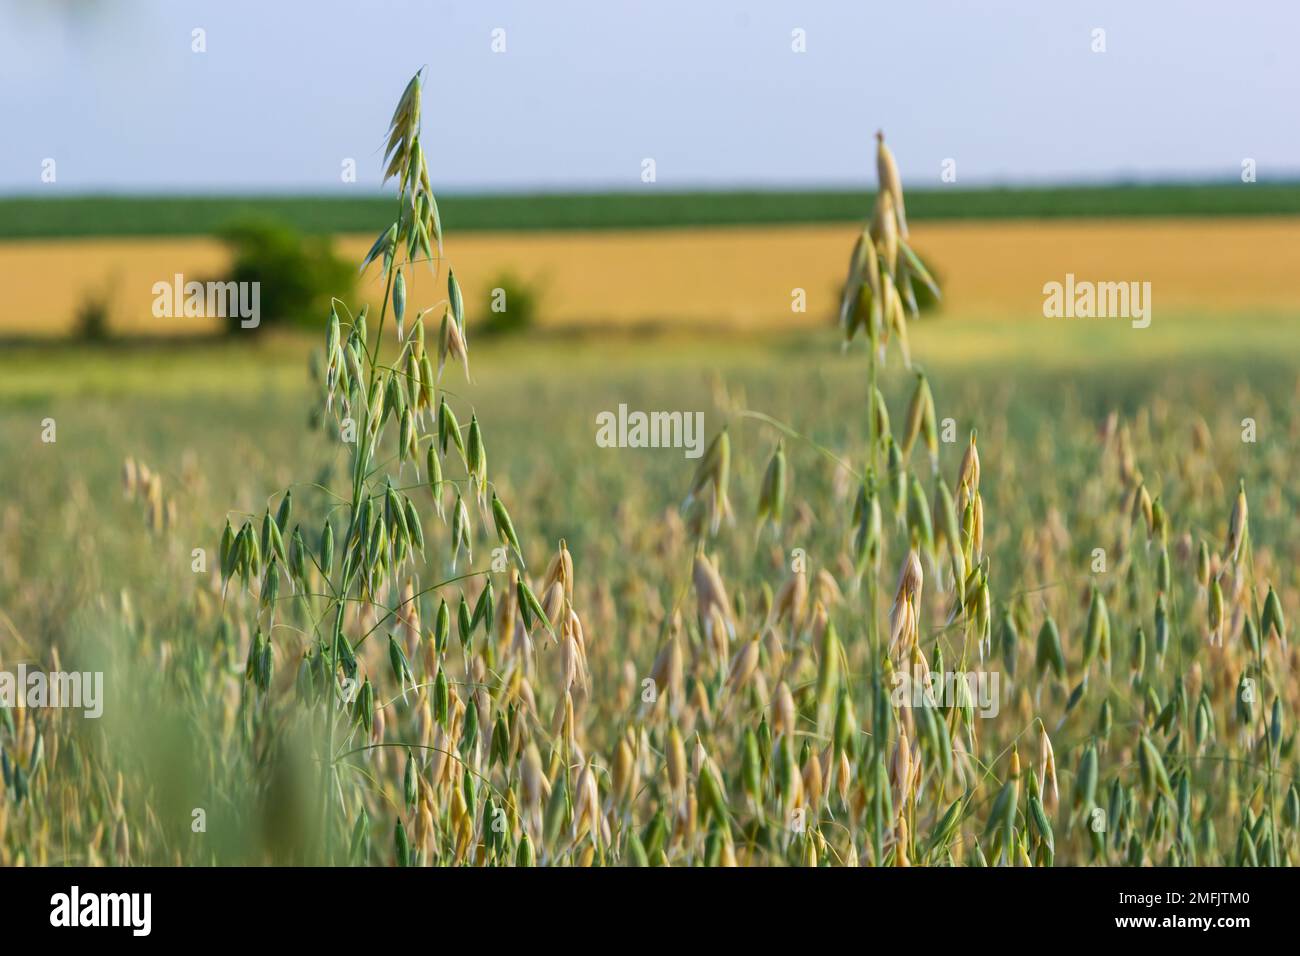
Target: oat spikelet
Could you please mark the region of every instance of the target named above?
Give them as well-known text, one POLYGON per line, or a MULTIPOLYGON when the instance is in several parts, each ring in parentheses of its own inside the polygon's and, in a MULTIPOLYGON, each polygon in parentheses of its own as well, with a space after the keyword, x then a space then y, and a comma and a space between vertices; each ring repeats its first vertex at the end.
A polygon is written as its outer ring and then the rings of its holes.
POLYGON ((725 587, 715 566, 702 551, 696 554, 693 567, 693 580, 698 603, 700 619, 703 623, 706 638, 713 642, 719 622, 725 629, 727 637, 735 638, 735 626, 732 616, 732 611, 725 587))
POLYGON ((729 668, 725 686, 728 697, 727 704, 730 705, 743 691, 755 673, 760 657, 760 633, 756 632, 751 638, 745 641, 732 658, 729 668))
POLYGON ((1059 803, 1059 792, 1054 754, 1054 750, 1044 724, 1040 721, 1040 749, 1039 772, 1039 789, 1042 794, 1045 807, 1050 811, 1054 811, 1059 803))
POLYGON ((576 843, 586 833, 590 833, 594 840, 600 829, 599 799, 596 779, 590 761, 582 769, 577 782, 573 813, 573 839, 576 843))
POLYGON ((904 240, 909 236, 905 213, 903 193, 897 166, 891 151, 885 143, 883 131, 876 131, 877 148, 877 172, 880 191, 889 193, 897 219, 898 233, 904 240))
POLYGON ((804 617, 808 594, 808 585, 806 572, 801 570, 792 573, 779 590, 773 602, 769 616, 769 625, 782 623, 787 621, 792 629, 798 629, 804 617))
POLYGON ((885 271, 890 279, 897 275, 898 250, 899 246, 897 222, 892 195, 882 189, 877 194, 870 231, 885 267, 885 271))
POLYGON ((772 731, 775 738, 793 734, 795 729, 796 711, 792 694, 788 685, 783 681, 778 684, 774 693, 771 706, 772 716, 772 731))
POLYGON ((1239 561, 1242 548, 1248 540, 1248 508, 1244 485, 1244 480, 1240 480, 1231 516, 1227 541, 1225 547, 1225 554, 1231 556, 1231 561, 1236 565, 1239 561))
POLYGON ((894 833, 895 845, 895 865, 901 867, 910 867, 911 863, 908 854, 909 831, 905 815, 900 811, 897 820, 894 833))
POLYGON ((973 429, 970 434, 970 439, 959 468, 957 479, 958 494, 956 504, 957 513, 961 514, 964 510, 970 495, 979 490, 981 470, 981 464, 976 443, 977 433, 973 429))
POLYGON ((445 313, 441 324, 439 342, 439 358, 437 374, 440 381, 448 356, 461 364, 467 381, 470 381, 467 347, 463 332, 458 324, 445 313))
POLYGON ((680 802, 686 797, 687 776, 687 767, 684 743, 676 723, 670 726, 665 748, 665 760, 669 783, 674 794, 680 802))
POLYGON ((704 527, 700 522, 703 516, 707 514, 709 534, 716 535, 723 521, 731 521, 733 513, 728 494, 730 467, 730 438, 725 427, 713 440, 701 459, 682 507, 685 512, 695 506, 703 508, 692 519, 693 530, 699 535, 704 527))
POLYGON ((890 634, 889 653, 892 658, 898 659, 901 651, 908 651, 916 642, 919 636, 919 608, 923 584, 923 573, 919 555, 915 549, 910 549, 900 570, 898 587, 890 616, 890 634))

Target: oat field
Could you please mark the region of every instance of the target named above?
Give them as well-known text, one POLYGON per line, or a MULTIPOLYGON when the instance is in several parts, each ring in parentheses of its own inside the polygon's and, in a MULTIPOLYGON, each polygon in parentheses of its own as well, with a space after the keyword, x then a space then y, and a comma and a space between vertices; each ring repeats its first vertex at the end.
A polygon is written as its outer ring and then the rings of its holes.
MULTIPOLYGON (((395 225, 377 222, 367 272, 375 303, 337 303, 311 341, 288 336, 259 345, 15 346, 0 356, 0 672, 26 666, 104 674, 103 717, 27 706, 0 709, 0 864, 708 865, 805 866, 1294 865, 1300 852, 1295 629, 1300 610, 1298 312, 1284 299, 1238 310, 1185 290, 1146 330, 1121 321, 909 314, 909 288, 925 279, 913 242, 945 291, 1017 262, 1003 249, 943 249, 926 222, 908 222, 888 151, 878 153, 882 198, 859 227, 824 237, 840 332, 812 322, 773 332, 476 341, 466 311, 458 239, 442 236, 420 150, 419 77, 403 93, 388 134, 395 225), (699 448, 600 447, 597 417, 620 408, 704 415, 699 448)), ((1242 255, 1230 222, 1211 225, 1228 261, 1242 255)))

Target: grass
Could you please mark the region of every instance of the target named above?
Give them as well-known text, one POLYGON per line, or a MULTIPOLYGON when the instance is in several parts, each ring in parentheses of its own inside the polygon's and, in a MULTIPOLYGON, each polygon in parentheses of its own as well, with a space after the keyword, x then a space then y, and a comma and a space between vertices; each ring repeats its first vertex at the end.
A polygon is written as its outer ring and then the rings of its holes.
MULTIPOLYGON (((440 201, 441 221, 456 235, 470 232, 616 229, 850 222, 861 219, 875 195, 865 191, 679 191, 649 186, 643 192, 444 196, 440 201)), ((68 237, 213 235, 232 223, 252 217, 276 219, 309 234, 370 233, 387 215, 388 199, 373 194, 357 198, 249 196, 38 196, 0 198, 0 240, 68 237)), ((1300 183, 1229 183, 1052 187, 915 189, 908 192, 908 215, 913 221, 1143 217, 1300 215, 1300 183)))
MULTIPOLYGON (((0 480, 7 508, 0 528, 0 603, 15 628, 0 639, 0 664, 49 654, 104 669, 112 699, 99 726, 58 715, 47 724, 47 764, 22 807, 5 794, 9 823, 0 843, 5 862, 118 860, 113 841, 93 838, 98 822, 117 811, 90 798, 120 771, 128 784, 122 810, 133 862, 258 862, 312 852, 270 840, 277 819, 263 779, 227 723, 237 715, 248 643, 242 598, 222 610, 218 582, 190 570, 192 547, 215 549, 225 507, 258 515, 282 484, 340 473, 334 442, 303 427, 317 400, 305 374, 304 342, 284 338, 267 349, 144 347, 111 353, 63 346, 5 355, 0 439, 26 463, 0 480), (138 504, 122 497, 119 472, 126 454, 157 469, 179 516, 174 527, 151 534, 138 504), (47 414, 60 424, 56 446, 41 445, 36 433, 47 414), (193 807, 208 808, 207 836, 188 830, 193 807), (75 797, 80 810, 52 827, 54 808, 75 797)), ((494 480, 508 500, 533 573, 542 576, 552 543, 564 537, 575 563, 575 604, 585 612, 592 691, 579 699, 580 740, 612 772, 625 667, 649 677, 668 611, 679 598, 692 648, 698 648, 693 597, 681 594, 692 554, 673 517, 694 467, 676 451, 598 450, 593 443, 596 412, 618 406, 704 409, 710 432, 727 419, 723 395, 783 418, 818 442, 862 461, 861 352, 839 357, 829 336, 797 343, 769 338, 738 348, 715 340, 525 341, 476 348, 474 388, 451 382, 485 424, 494 480)), ((1116 511, 1120 486, 1094 431, 1112 409, 1130 423, 1137 458, 1184 528, 1219 550, 1238 473, 1248 478, 1257 567, 1275 583, 1295 620, 1297 487, 1282 478, 1295 453, 1294 364, 1282 355, 1261 359, 1271 340, 1262 333, 1235 351, 1214 343, 1144 360, 1024 351, 965 363, 961 349, 979 334, 937 355, 914 337, 934 382, 938 415, 980 429, 987 537, 998 603, 1027 591, 1036 615, 1050 609, 1061 629, 1072 673, 1079 660, 1091 541, 1113 542, 1129 523, 1116 511), (1021 540, 1056 512, 1071 538, 1021 540), (1263 425, 1258 447, 1240 443, 1240 419, 1248 411, 1263 425), (1200 454, 1188 442, 1203 409, 1213 443, 1200 454)), ((848 547, 840 529, 849 509, 834 468, 803 442, 787 442, 792 484, 777 556, 769 539, 755 552, 751 516, 775 433, 758 423, 732 418, 735 526, 712 546, 745 632, 758 621, 765 586, 775 592, 789 577, 789 548, 804 547, 815 571, 829 569, 850 596, 832 612, 852 660, 854 700, 867 744, 874 732, 859 611, 840 562, 848 547)), ((1034 714, 1052 729, 1063 804, 1071 803, 1077 764, 1107 699, 1115 721, 1102 754, 1098 791, 1140 789, 1131 736, 1148 720, 1126 672, 1135 620, 1150 628, 1150 595, 1128 607, 1121 566, 1111 565, 1112 678, 1095 675, 1084 703, 1064 715, 1066 688, 1033 672, 1036 617, 1020 641, 1018 668, 1002 712, 980 729, 980 755, 999 755, 1019 733, 1026 775, 1037 764, 1034 714)), ((1226 655, 1207 645, 1193 558, 1175 558, 1179 637, 1145 675, 1164 704, 1176 675, 1199 670, 1212 698, 1219 737, 1196 747, 1193 716, 1181 722, 1178 765, 1192 769, 1193 820, 1207 815, 1220 849, 1201 862, 1234 862, 1239 828, 1263 806, 1230 689, 1238 675, 1241 636, 1229 637, 1226 655)), ((688 745, 697 729, 732 790, 738 822, 750 820, 731 759, 732 733, 756 725, 764 711, 757 702, 737 710, 728 723, 678 717, 688 745)), ((378 784, 368 860, 390 862, 403 751, 356 765, 378 784)), ((1125 862, 1127 849, 1110 844, 1095 858, 1075 812, 1065 806, 1054 814, 1058 863, 1125 862)), ((534 688, 540 724, 548 726, 555 701, 557 654, 540 637, 534 688)), ((654 819, 655 795, 667 799, 660 763, 647 754, 642 767, 645 796, 630 811, 637 833, 654 819)), ((964 824, 954 859, 968 862, 995 795, 992 778, 964 824)), ((893 421, 902 422, 910 387, 897 368, 881 376, 893 421)), ((411 710, 397 702, 387 709, 386 741, 409 739, 411 710)), ((294 520, 311 527, 320 514, 310 489, 294 485, 294 520)), ((398 693, 382 653, 364 662, 385 701, 398 693)), ((288 681, 296 658, 287 631, 276 651, 275 672, 288 681)), ((926 629, 937 629, 947 611, 926 580, 926 629)), ((1279 779, 1284 797, 1296 768, 1289 726, 1279 779)), ((960 443, 940 446, 941 475, 956 474, 960 443)), ((675 864, 705 852, 678 844, 667 856, 675 864)), ((431 555, 429 574, 448 576, 447 555, 431 555)), ((932 809, 916 818, 921 841, 929 838, 932 809)), ((509 787, 499 763, 488 774, 495 787, 509 787)), ((772 689, 776 664, 765 657, 760 669, 772 689)), ((1168 862, 1167 845, 1148 850, 1150 862, 1168 862)), ((661 716, 644 722, 656 748, 661 716)), ((10 758, 24 751, 0 730, 10 758)), ((891 543, 886 575, 901 556, 891 543)), ((431 630, 434 601, 421 609, 431 630)), ((492 544, 489 525, 475 552, 492 544)))
MULTIPOLYGON (((1242 314, 1229 319, 1217 312, 1167 314, 1144 330, 1134 330, 1121 320, 980 319, 965 317, 921 319, 910 330, 913 347, 925 367, 944 377, 974 375, 1019 379, 1032 374, 1074 376, 1100 390, 1112 375, 1161 377, 1169 370, 1215 367, 1245 377, 1253 366, 1290 368, 1295 359, 1282 346, 1300 336, 1300 314, 1242 314)), ((36 408, 49 399, 185 401, 188 397, 256 394, 271 402, 303 392, 305 355, 318 343, 303 335, 275 333, 258 342, 221 336, 195 340, 123 340, 100 348, 60 339, 9 342, 0 356, 0 401, 36 408)), ((491 402, 495 394, 521 382, 544 386, 562 370, 572 373, 574 389, 616 389, 643 377, 701 377, 709 369, 754 375, 767 374, 779 359, 793 380, 821 373, 849 378, 861 371, 862 344, 842 355, 831 330, 768 331, 740 338, 731 332, 695 331, 670 325, 643 328, 537 332, 514 339, 477 338, 471 330, 477 402, 491 402)))
MULTIPOLYGON (((1136 332, 1121 321, 1000 324, 906 319, 892 284, 906 285, 888 204, 880 205, 851 279, 845 332, 887 347, 840 351, 828 332, 733 339, 525 337, 478 347, 470 381, 458 308, 431 309, 423 337, 396 279, 410 267, 398 249, 376 261, 383 301, 364 323, 344 308, 319 340, 119 346, 111 352, 29 344, 0 355, 0 439, 21 464, 0 474, 0 663, 104 672, 107 694, 101 722, 42 707, 0 710, 0 863, 307 863, 400 865, 1293 865, 1300 857, 1294 625, 1300 582, 1297 386, 1292 316, 1261 317, 1247 327, 1189 314, 1136 332), (709 450, 597 447, 597 416, 620 406, 703 414, 709 450), (975 677, 978 696, 900 697, 898 675, 975 677), (906 329, 917 366, 902 368, 899 344, 906 329)), ((417 134, 418 76, 394 115, 389 147, 404 168, 417 134)))

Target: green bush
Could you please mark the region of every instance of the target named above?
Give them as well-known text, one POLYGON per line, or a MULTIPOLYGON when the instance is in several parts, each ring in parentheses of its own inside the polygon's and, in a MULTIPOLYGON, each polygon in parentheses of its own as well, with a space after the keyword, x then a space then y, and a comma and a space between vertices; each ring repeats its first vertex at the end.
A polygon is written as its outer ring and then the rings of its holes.
POLYGON ((84 342, 103 342, 111 337, 111 319, 110 292, 102 289, 91 289, 84 293, 75 313, 75 337, 84 342))
POLYGON ((530 283, 510 271, 498 275, 487 287, 482 313, 486 317, 482 323, 482 331, 489 335, 502 335, 520 333, 535 326, 540 306, 541 291, 536 283, 530 283))
MULTIPOLYGON (((260 322, 257 327, 296 325, 306 327, 322 327, 329 313, 331 296, 350 299, 355 281, 355 269, 335 255, 329 238, 317 236, 305 237, 288 225, 270 220, 247 220, 229 226, 219 234, 233 248, 234 256, 231 272, 223 281, 260 282, 260 322)), ((240 330, 240 317, 227 318, 228 331, 240 330)))

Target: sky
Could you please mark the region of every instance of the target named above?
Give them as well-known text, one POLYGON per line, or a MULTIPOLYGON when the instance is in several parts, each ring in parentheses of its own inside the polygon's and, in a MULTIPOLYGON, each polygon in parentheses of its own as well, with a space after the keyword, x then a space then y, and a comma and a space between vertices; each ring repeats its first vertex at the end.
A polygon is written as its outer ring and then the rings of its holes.
POLYGON ((946 167, 960 186, 1136 180, 1197 180, 1239 177, 1243 160, 1254 159, 1260 181, 1300 176, 1300 67, 1293 48, 1300 31, 1300 2, 1263 0, 1245 6, 1211 2, 1128 2, 877 0, 592 0, 380 0, 346 3, 321 0, 0 0, 0 192, 296 192, 334 194, 377 187, 386 122, 410 74, 426 67, 423 141, 437 192, 639 189, 645 158, 654 159, 656 186, 671 188, 864 186, 874 180, 874 131, 883 127, 907 186, 938 187, 946 167), (41 182, 47 159, 54 159, 55 182, 41 182), (356 182, 344 182, 344 163, 356 163, 356 182))

